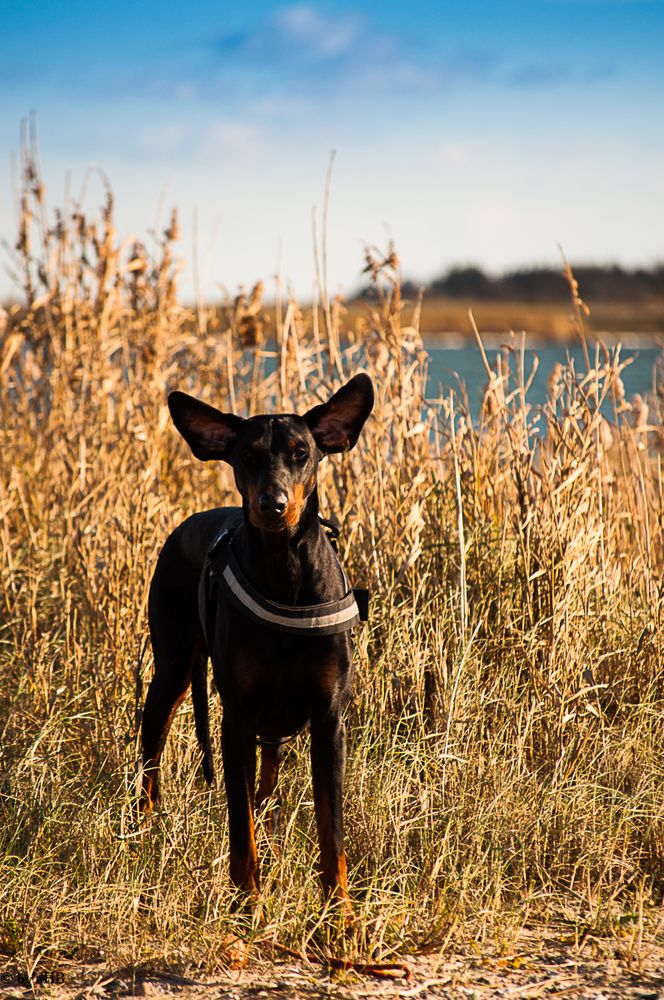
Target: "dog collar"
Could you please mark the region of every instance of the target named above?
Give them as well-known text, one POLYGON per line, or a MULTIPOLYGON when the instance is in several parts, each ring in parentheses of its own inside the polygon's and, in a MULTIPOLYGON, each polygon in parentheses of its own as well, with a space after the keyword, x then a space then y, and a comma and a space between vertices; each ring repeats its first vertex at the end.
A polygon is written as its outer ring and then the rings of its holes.
POLYGON ((231 545, 232 531, 226 527, 217 536, 210 547, 204 574, 218 583, 228 600, 251 620, 281 632, 300 635, 333 635, 348 631, 367 618, 367 614, 361 615, 356 595, 360 598, 360 603, 366 603, 362 596, 367 592, 348 590, 341 600, 306 606, 291 606, 272 601, 260 593, 245 576, 236 559, 231 545))

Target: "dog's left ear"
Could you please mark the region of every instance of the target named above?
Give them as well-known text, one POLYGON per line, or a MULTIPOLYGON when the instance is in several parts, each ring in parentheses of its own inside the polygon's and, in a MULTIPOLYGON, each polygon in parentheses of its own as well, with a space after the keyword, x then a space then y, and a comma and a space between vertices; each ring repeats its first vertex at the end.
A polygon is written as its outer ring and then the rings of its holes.
POLYGON ((374 402, 374 392, 371 378, 366 373, 359 373, 333 395, 330 400, 311 409, 304 416, 318 447, 323 454, 343 452, 354 447, 365 422, 371 412, 374 402))

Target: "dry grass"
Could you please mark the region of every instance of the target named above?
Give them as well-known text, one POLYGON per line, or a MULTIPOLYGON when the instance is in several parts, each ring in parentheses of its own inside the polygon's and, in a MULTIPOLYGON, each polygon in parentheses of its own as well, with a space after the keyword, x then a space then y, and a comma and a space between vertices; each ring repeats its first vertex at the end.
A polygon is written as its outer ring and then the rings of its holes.
MULTIPOLYGON (((657 407, 630 414, 621 394, 619 350, 589 355, 585 371, 555 371, 544 410, 531 410, 519 341, 490 370, 480 426, 473 424, 461 400, 425 401, 426 360, 415 315, 404 329, 398 287, 387 278, 364 341, 345 329, 339 304, 304 314, 293 300, 275 306, 276 349, 268 350, 257 318, 261 290, 220 314, 202 304, 193 312, 178 305, 172 249, 176 219, 157 241, 154 260, 142 246, 120 247, 113 228, 112 197, 95 227, 75 205, 47 224, 40 178, 28 157, 17 263, 31 305, 10 311, 0 343, 0 678, 1 798, 0 947, 28 973, 97 959, 106 966, 220 967, 227 959, 225 942, 241 921, 230 913, 224 793, 202 785, 190 706, 180 709, 165 756, 162 812, 138 829, 135 814, 140 703, 152 670, 145 619, 146 590, 159 548, 174 525, 194 511, 233 500, 229 470, 193 462, 169 423, 165 392, 176 386, 243 414, 308 406, 360 366, 370 371, 378 388, 376 411, 355 452, 321 469, 321 508, 342 523, 342 555, 352 578, 373 588, 373 620, 357 637, 357 694, 349 719, 350 747, 346 802, 350 881, 359 916, 355 936, 334 946, 355 954, 396 954, 433 943, 511 940, 532 919, 568 920, 571 932, 609 936, 626 959, 636 960, 655 923, 649 913, 664 889, 662 598, 664 499, 659 445, 664 431, 657 407), (602 399, 612 403, 613 420, 600 417, 602 399)), ((244 932, 294 948, 328 940, 334 926, 321 914, 306 737, 300 737, 284 768, 286 834, 280 859, 273 858, 259 828, 266 924, 244 932)))

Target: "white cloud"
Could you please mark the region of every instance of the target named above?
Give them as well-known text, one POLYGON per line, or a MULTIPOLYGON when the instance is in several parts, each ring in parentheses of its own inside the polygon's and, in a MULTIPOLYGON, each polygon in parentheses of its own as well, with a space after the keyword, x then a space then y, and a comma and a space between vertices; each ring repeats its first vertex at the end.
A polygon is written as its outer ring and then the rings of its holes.
POLYGON ((362 30, 362 20, 355 14, 340 14, 329 16, 309 5, 297 4, 278 11, 274 18, 276 26, 280 29, 286 40, 296 44, 303 44, 313 49, 315 54, 325 57, 339 56, 349 52, 358 39, 362 30))

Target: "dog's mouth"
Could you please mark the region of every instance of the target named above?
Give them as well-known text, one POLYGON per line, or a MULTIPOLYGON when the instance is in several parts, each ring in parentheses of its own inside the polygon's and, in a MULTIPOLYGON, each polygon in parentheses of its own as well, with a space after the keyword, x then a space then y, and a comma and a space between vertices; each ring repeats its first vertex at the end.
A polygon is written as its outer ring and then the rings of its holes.
POLYGON ((250 520, 252 525, 258 529, 269 532, 276 533, 284 531, 288 526, 288 522, 285 514, 269 513, 262 513, 252 507, 250 509, 250 520))

